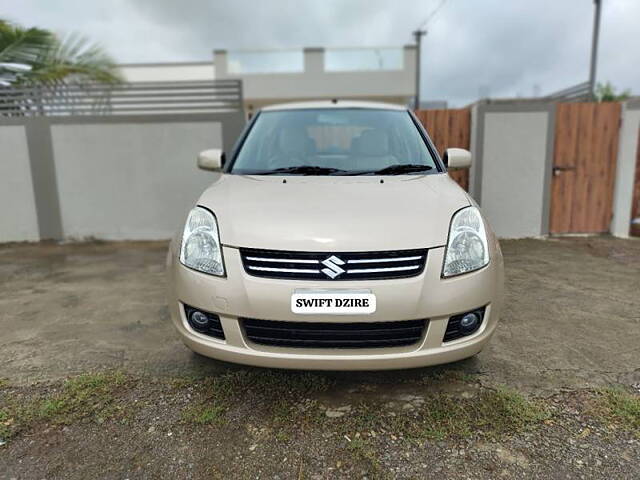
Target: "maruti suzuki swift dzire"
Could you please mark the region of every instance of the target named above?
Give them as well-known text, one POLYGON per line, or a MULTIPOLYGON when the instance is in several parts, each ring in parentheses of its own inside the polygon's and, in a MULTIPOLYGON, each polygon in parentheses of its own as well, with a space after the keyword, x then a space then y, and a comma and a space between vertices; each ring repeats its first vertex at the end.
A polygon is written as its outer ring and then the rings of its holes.
POLYGON ((251 120, 231 153, 207 149, 198 156, 198 167, 216 172, 212 183, 188 215, 184 228, 173 240, 168 253, 169 305, 173 322, 184 344, 199 354, 231 362, 278 368, 343 370, 411 368, 455 361, 478 354, 496 329, 502 299, 503 263, 498 241, 472 198, 449 177, 448 169, 470 167, 471 153, 452 147, 440 157, 429 136, 410 110, 401 106, 363 102, 329 101, 278 105, 264 108, 251 120))

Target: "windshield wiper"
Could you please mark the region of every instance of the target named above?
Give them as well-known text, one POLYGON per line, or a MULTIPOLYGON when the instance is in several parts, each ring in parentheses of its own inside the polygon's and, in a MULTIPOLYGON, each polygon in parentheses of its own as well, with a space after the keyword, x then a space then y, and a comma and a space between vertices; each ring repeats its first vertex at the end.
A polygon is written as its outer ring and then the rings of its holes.
POLYGON ((419 172, 431 170, 433 167, 428 165, 412 164, 397 164, 377 170, 371 173, 378 175, 397 175, 407 173, 419 172))
POLYGON ((286 167, 269 170, 250 172, 243 174, 250 175, 269 175, 288 174, 311 175, 328 175, 346 173, 346 171, 336 168, 313 166, 294 166, 290 167, 286 167))
POLYGON ((374 171, 352 171, 329 167, 311 166, 299 165, 301 166, 284 167, 271 170, 263 170, 247 171, 237 172, 243 175, 285 175, 289 174, 298 175, 342 175, 346 176, 367 175, 397 175, 407 173, 420 172, 430 170, 434 167, 428 165, 412 164, 397 164, 374 171))

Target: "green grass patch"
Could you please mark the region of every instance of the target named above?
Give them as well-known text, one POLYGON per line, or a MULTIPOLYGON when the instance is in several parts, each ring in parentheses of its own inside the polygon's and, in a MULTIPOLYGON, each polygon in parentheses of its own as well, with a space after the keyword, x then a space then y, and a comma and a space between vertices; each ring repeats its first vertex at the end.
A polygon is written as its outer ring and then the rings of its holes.
POLYGON ((58 394, 45 399, 41 407, 41 418, 48 419, 53 423, 64 424, 70 423, 79 419, 90 418, 96 420, 103 420, 116 414, 119 408, 114 396, 116 392, 124 386, 127 380, 124 374, 116 371, 85 374, 67 380, 58 394))
POLYGON ((299 397, 326 390, 333 382, 323 375, 304 372, 294 372, 260 369, 262 370, 240 370, 223 375, 213 380, 214 385, 217 389, 230 394, 235 392, 258 393, 264 398, 299 397))
POLYGON ((12 423, 10 419, 9 412, 4 409, 0 409, 0 439, 5 439, 9 437, 11 432, 10 427, 12 423))
POLYGON ((340 427, 344 433, 353 432, 385 431, 396 436, 415 440, 434 439, 463 438, 475 434, 492 437, 521 431, 539 424, 550 416, 549 410, 541 402, 531 401, 514 391, 505 389, 480 391, 476 397, 464 398, 452 394, 440 393, 425 397, 425 403, 411 410, 395 412, 385 410, 371 404, 362 404, 357 407, 351 416, 341 418, 340 427))
POLYGON ((182 413, 182 419, 188 422, 202 425, 209 424, 218 424, 222 422, 226 411, 226 407, 222 405, 214 403, 210 404, 206 403, 186 408, 182 413))
MULTIPOLYGON (((182 419, 188 422, 200 424, 221 424, 225 421, 226 413, 232 405, 242 404, 254 406, 266 412, 277 423, 290 422, 301 413, 294 407, 310 395, 326 390, 333 383, 326 376, 319 374, 266 370, 237 370, 220 376, 191 381, 186 384, 196 392, 196 401, 182 412, 182 419)), ((172 384, 180 386, 181 382, 174 380, 172 384)))
POLYGON ((179 390, 192 387, 197 386, 197 384, 203 380, 203 377, 199 376, 191 375, 185 375, 180 377, 176 377, 169 380, 169 385, 174 389, 179 390))
MULTIPOLYGON (((43 419, 48 419, 53 417, 59 414, 64 411, 66 407, 66 403, 64 399, 58 398, 48 399, 42 401, 37 411, 31 412, 32 414, 30 416, 43 419)), ((34 407, 38 407, 37 403, 34 407)))
POLYGON ((640 395, 630 393, 620 388, 607 388, 598 391, 596 399, 594 413, 607 422, 618 425, 627 430, 631 431, 640 439, 640 395))
POLYGON ((332 381, 325 374, 286 372, 270 370, 238 370, 221 376, 202 379, 190 385, 195 394, 192 404, 184 409, 181 416, 187 423, 224 425, 232 410, 241 415, 259 415, 261 419, 267 419, 273 428, 294 435, 306 429, 332 429, 352 438, 356 432, 387 432, 398 437, 413 439, 442 439, 467 437, 474 434, 490 437, 521 431, 539 424, 550 416, 549 411, 542 402, 529 400, 517 392, 506 389, 481 389, 471 399, 452 393, 433 393, 425 397, 425 402, 409 410, 392 411, 374 398, 361 403, 343 416, 335 419, 327 418, 313 396, 331 387, 332 381))
POLYGON ((380 462, 378 453, 372 443, 368 440, 361 438, 353 438, 347 445, 346 453, 348 454, 348 459, 362 468, 366 471, 368 475, 375 479, 380 479, 391 478, 384 470, 380 462))
POLYGON ((458 369, 454 369, 443 367, 437 367, 427 375, 422 378, 422 383, 427 384, 435 382, 451 382, 472 383, 477 380, 477 375, 471 374, 458 369))
POLYGON ((49 387, 44 391, 25 396, 16 392, 11 393, 7 392, 3 393, 0 409, 0 436, 8 438, 38 422, 44 421, 55 424, 67 424, 80 420, 91 420, 102 421, 115 416, 124 411, 117 398, 118 393, 126 387, 129 381, 123 373, 110 371, 105 372, 86 374, 71 378, 58 388, 49 387))

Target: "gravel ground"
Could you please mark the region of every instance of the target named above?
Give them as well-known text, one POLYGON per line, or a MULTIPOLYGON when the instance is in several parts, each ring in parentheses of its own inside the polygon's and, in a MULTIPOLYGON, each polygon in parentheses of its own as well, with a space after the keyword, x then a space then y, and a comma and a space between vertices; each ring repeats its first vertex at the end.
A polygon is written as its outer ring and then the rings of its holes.
POLYGON ((502 241, 507 277, 506 302, 501 324, 489 347, 475 358, 447 366, 395 372, 333 372, 306 374, 240 367, 195 356, 179 343, 169 322, 163 296, 165 243, 115 243, 0 245, 0 350, 0 478, 44 478, 372 478, 640 478, 640 241, 605 237, 502 241))
MULTIPOLYGON (((330 374, 314 374, 303 382, 290 372, 278 372, 271 380, 279 383, 271 392, 258 376, 249 374, 228 397, 227 403, 219 404, 207 379, 136 378, 118 392, 108 409, 98 395, 73 410, 26 422, 23 431, 15 432, 0 452, 0 479, 21 478, 262 478, 498 478, 640 478, 640 412, 636 410, 635 425, 610 411, 602 393, 592 391, 562 392, 542 400, 526 399, 510 392, 506 398, 517 399, 512 408, 495 401, 494 392, 483 387, 473 378, 460 378, 456 371, 443 369, 435 378, 429 375, 405 385, 413 394, 380 393, 382 389, 368 383, 359 383, 350 389, 370 394, 358 403, 332 402, 334 384, 330 374), (479 407, 479 413, 461 421, 455 406, 459 401, 467 408, 479 407), (437 413, 424 426, 421 419, 436 409, 437 413), (452 401, 444 409, 440 403, 443 397, 452 401), (313 384, 325 385, 320 391, 308 386, 313 384), (259 396, 255 384, 268 394, 259 396), (522 416, 520 412, 532 410, 533 414, 522 416), (194 413, 193 403, 202 406, 194 413)), ((28 387, 8 387, 1 398, 8 403, 11 396, 24 406, 41 395, 50 398, 52 389, 60 392, 64 387, 52 384, 28 387)), ((635 401, 638 410, 640 399, 628 393, 635 401)))

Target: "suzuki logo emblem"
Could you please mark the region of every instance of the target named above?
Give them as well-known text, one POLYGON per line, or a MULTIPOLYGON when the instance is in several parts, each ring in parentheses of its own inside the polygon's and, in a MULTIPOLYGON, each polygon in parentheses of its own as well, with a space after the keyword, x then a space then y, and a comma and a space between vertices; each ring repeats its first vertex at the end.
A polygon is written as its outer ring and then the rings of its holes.
POLYGON ((336 256, 333 255, 321 262, 326 267, 320 271, 332 279, 334 279, 346 271, 339 266, 345 264, 345 262, 336 256))

